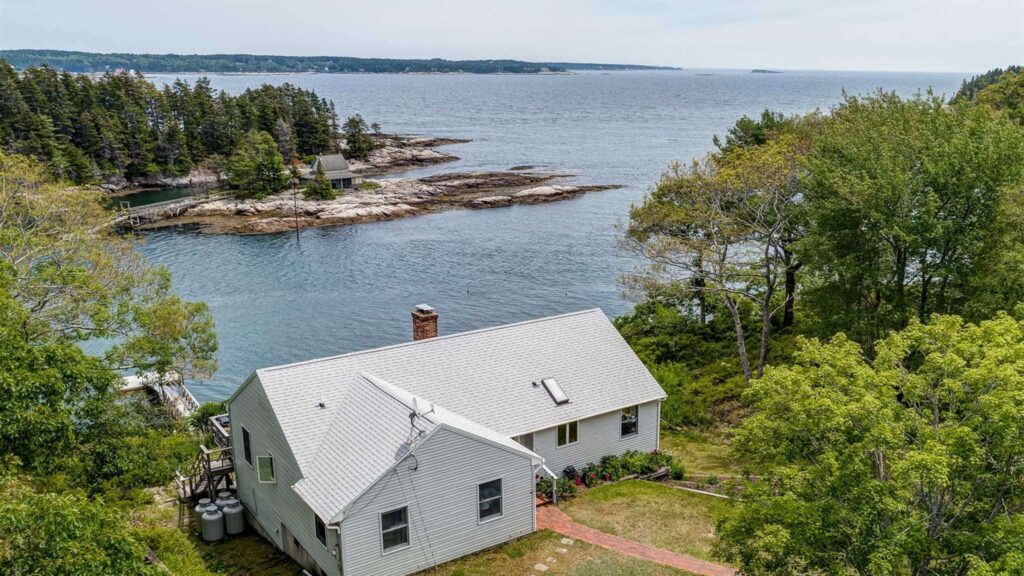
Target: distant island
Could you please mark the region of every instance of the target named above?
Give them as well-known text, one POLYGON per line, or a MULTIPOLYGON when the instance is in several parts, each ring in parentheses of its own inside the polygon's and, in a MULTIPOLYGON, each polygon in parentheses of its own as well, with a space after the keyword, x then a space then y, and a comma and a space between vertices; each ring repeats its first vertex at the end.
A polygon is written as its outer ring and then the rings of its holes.
POLYGON ((0 50, 0 59, 5 59, 18 70, 45 65, 55 69, 79 73, 91 73, 121 70, 132 70, 147 73, 423 73, 526 74, 563 73, 570 71, 591 70, 617 71, 624 70, 671 70, 676 68, 622 64, 551 62, 530 62, 514 60, 463 60, 362 58, 331 56, 292 56, 237 54, 190 55, 166 54, 97 53, 55 50, 20 49, 16 50, 0 50))
POLYGON ((765 69, 754 69, 750 72, 752 73, 763 74, 782 74, 783 72, 781 71, 765 69))

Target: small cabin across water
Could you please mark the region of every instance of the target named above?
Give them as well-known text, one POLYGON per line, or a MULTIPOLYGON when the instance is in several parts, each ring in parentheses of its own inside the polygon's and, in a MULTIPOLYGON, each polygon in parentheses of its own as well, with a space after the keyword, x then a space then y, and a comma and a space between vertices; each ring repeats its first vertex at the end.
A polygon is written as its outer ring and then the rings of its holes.
POLYGON ((332 154, 328 155, 317 156, 311 167, 308 178, 314 178, 321 164, 327 178, 331 183, 332 189, 351 189, 357 187, 363 182, 363 178, 357 174, 351 171, 347 161, 342 154, 332 154))

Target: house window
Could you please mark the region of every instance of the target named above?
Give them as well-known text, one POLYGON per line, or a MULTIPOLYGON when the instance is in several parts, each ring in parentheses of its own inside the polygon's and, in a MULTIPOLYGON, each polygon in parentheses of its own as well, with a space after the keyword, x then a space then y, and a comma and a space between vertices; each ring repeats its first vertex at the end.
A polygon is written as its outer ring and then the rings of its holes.
POLYGON ((638 406, 634 406, 622 409, 621 414, 621 424, 620 435, 622 438, 635 435, 638 433, 638 406))
POLYGON ((576 443, 578 440, 578 421, 574 421, 569 423, 558 426, 557 433, 557 446, 560 447, 570 444, 576 443))
POLYGON ((249 465, 252 465, 251 443, 250 439, 250 435, 248 431, 243 426, 242 428, 243 454, 246 461, 249 465))
POLYGON ((256 464, 258 481, 261 483, 276 483, 273 457, 269 455, 256 456, 256 464))
POLYGON ((502 507, 502 479, 497 479, 492 481, 486 482, 478 485, 479 517, 480 522, 501 517, 503 512, 502 507))
POLYGON ((398 550, 409 546, 408 510, 406 506, 398 509, 387 512, 381 513, 380 517, 380 521, 382 545, 382 553, 386 553, 398 550))
POLYGON ((326 547, 327 546, 326 533, 326 526, 322 519, 318 516, 314 514, 315 520, 315 531, 316 537, 319 542, 326 547))

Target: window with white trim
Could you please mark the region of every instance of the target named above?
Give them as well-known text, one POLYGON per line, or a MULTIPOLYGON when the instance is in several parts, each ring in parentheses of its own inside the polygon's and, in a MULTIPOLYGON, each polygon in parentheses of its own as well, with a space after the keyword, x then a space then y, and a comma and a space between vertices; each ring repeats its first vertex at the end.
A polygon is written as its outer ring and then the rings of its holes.
POLYGON ((270 455, 260 455, 256 457, 257 478, 259 483, 276 483, 273 457, 270 455))
POLYGON ((380 518, 380 523, 382 547, 382 552, 386 553, 404 548, 409 546, 409 538, 408 507, 403 507, 390 511, 381 513, 380 518))
POLYGON ((560 447, 578 442, 578 420, 557 426, 557 446, 560 447))
POLYGON ((638 406, 632 406, 621 410, 621 416, 620 437, 626 437, 638 434, 638 406))
POLYGON ((315 521, 315 531, 316 537, 319 542, 326 547, 327 545, 326 530, 326 526, 324 522, 318 515, 314 515, 315 521))
POLYGON ((502 500, 502 479, 497 479, 491 481, 479 484, 478 489, 479 521, 482 522, 500 517, 503 515, 502 500))

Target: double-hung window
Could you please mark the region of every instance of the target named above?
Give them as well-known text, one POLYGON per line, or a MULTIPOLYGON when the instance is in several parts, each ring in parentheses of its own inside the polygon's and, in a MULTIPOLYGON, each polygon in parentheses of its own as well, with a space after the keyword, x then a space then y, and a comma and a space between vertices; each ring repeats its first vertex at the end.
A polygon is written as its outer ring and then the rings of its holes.
POLYGON ((638 406, 627 407, 621 410, 621 421, 620 436, 623 438, 635 435, 638 433, 638 406))
POLYGON ((478 486, 479 520, 481 522, 501 517, 503 512, 502 503, 502 479, 497 479, 477 485, 478 486))
POLYGON ((386 554, 409 546, 409 538, 408 507, 403 507, 380 514, 380 522, 382 546, 382 552, 386 554))
POLYGON ((578 441, 578 420, 557 426, 557 446, 560 447, 575 443, 578 441))

